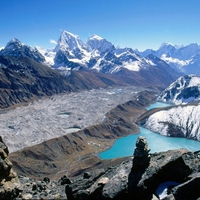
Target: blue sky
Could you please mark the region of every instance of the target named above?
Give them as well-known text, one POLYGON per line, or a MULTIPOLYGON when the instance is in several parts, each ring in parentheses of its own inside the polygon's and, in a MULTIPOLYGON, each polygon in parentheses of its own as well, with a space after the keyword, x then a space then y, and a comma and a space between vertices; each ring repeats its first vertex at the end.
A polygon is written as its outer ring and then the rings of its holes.
POLYGON ((186 45, 192 43, 196 43, 200 44, 200 0, 0 0, 0 47, 5 46, 7 42, 13 38, 17 38, 22 42, 31 46, 39 46, 45 48, 52 48, 56 45, 51 41, 57 41, 60 35, 62 30, 66 30, 79 36, 85 43, 90 35, 96 34, 106 39, 111 42, 116 46, 125 47, 131 47, 134 49, 144 50, 148 48, 157 49, 163 42, 167 42, 179 45, 186 45))

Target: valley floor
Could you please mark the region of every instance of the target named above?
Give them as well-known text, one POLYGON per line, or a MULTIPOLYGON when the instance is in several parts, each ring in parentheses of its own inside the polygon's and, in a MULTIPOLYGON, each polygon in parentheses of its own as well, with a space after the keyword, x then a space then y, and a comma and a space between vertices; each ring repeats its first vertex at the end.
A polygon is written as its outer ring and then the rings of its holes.
POLYGON ((106 113, 113 108, 120 104, 132 99, 139 92, 148 89, 143 87, 138 87, 131 86, 127 87, 102 89, 78 92, 77 93, 63 94, 53 96, 50 98, 41 99, 31 103, 27 106, 18 107, 5 112, 1 112, 0 117, 0 123, 1 135, 5 142, 9 148, 10 152, 16 151, 28 146, 31 146, 53 138, 58 137, 77 130, 102 122, 106 113))

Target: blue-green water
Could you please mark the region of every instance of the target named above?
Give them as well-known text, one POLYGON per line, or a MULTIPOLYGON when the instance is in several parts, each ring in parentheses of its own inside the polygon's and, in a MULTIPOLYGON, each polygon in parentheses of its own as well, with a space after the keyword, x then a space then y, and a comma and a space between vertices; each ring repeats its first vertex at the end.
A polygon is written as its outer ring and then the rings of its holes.
MULTIPOLYGON (((151 153, 170 150, 175 149, 184 148, 189 150, 194 151, 200 150, 200 142, 183 138, 179 138, 167 137, 160 135, 142 127, 138 127, 140 128, 140 133, 138 134, 132 134, 128 136, 118 139, 116 141, 112 147, 106 151, 99 154, 102 159, 108 159, 122 157, 126 156, 130 156, 133 154, 136 141, 139 136, 143 136, 146 137, 150 149, 151 149, 150 153, 151 153)), ((155 105, 150 108, 155 108, 156 104, 155 105)), ((167 106, 167 105, 168 104, 164 105, 167 106)))
POLYGON ((147 111, 148 110, 155 108, 159 108, 171 106, 172 104, 163 103, 161 102, 156 102, 156 103, 149 105, 151 106, 146 107, 147 111))
POLYGON ((194 151, 200 150, 200 142, 183 138, 177 138, 167 137, 160 135, 142 127, 140 127, 140 133, 138 134, 133 134, 116 140, 114 144, 111 148, 104 152, 100 153, 100 157, 103 159, 108 159, 127 156, 131 156, 133 154, 136 141, 139 136, 143 136, 146 137, 150 149, 151 149, 150 153, 151 153, 170 150, 175 149, 184 148, 189 150, 194 151))

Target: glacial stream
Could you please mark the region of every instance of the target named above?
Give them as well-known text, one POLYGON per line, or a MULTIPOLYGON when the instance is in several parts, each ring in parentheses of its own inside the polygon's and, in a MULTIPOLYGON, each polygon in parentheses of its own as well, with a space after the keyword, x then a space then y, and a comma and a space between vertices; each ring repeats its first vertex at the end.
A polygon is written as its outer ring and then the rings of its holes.
MULTIPOLYGON (((151 153, 170 150, 175 149, 183 148, 187 149, 191 151, 195 151, 200 150, 200 142, 184 138, 178 138, 168 137, 160 135, 142 127, 138 127, 140 128, 140 133, 138 134, 132 134, 122 138, 116 140, 113 146, 109 149, 101 153, 100 154, 101 159, 109 159, 133 155, 135 145, 136 141, 139 136, 143 136, 147 138, 147 141, 150 149, 151 149, 150 153, 151 153)), ((170 105, 168 104, 156 103, 154 104, 153 104, 149 107, 147 107, 147 110, 158 107, 165 107, 170 105)))

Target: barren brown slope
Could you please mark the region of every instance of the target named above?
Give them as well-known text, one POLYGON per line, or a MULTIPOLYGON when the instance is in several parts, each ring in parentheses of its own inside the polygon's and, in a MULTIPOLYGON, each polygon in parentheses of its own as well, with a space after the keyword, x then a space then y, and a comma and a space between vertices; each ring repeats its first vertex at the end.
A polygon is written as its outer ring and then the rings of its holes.
POLYGON ((13 105, 22 103, 27 102, 31 99, 37 98, 43 96, 48 96, 59 93, 64 92, 68 92, 86 89, 90 89, 103 88, 110 86, 117 86, 132 85, 155 87, 162 89, 166 88, 166 87, 180 76, 177 72, 173 71, 166 63, 158 61, 157 65, 148 69, 144 69, 137 72, 128 70, 122 68, 116 75, 110 74, 106 74, 102 73, 92 70, 83 69, 79 71, 71 71, 71 74, 67 77, 62 76, 60 73, 55 70, 51 69, 51 68, 26 57, 16 57, 0 56, 0 108, 5 108, 13 105))
POLYGON ((75 91, 74 87, 62 76, 57 72, 49 67, 41 64, 26 57, 27 58, 6 57, 0 56, 0 108, 5 108, 10 106, 16 104, 27 102, 35 98, 43 96, 48 96, 59 93, 64 92, 68 92, 75 91))
POLYGON ((155 97, 153 93, 143 92, 139 95, 135 99, 120 105, 106 114, 106 118, 103 123, 88 127, 75 133, 68 134, 62 137, 49 140, 38 145, 26 148, 20 151, 16 152, 10 154, 10 159, 14 165, 14 169, 20 174, 39 179, 48 176, 52 178, 58 178, 62 175, 72 176, 76 175, 85 170, 107 164, 98 157, 98 153, 110 147, 113 143, 115 139, 133 133, 138 133, 139 130, 137 126, 134 122, 139 115, 145 112, 145 107, 151 103, 155 97))
POLYGON ((150 87, 156 87, 162 90, 164 89, 180 76, 182 75, 174 71, 167 65, 163 64, 163 63, 157 66, 156 66, 149 69, 143 69, 139 71, 131 71, 127 69, 123 68, 116 74, 106 74, 92 70, 88 70, 84 69, 79 71, 72 71, 68 78, 67 79, 71 85, 72 85, 77 89, 88 89, 97 88, 101 87, 104 88, 108 86, 114 86, 118 85, 122 86, 127 85, 141 86, 150 87))

